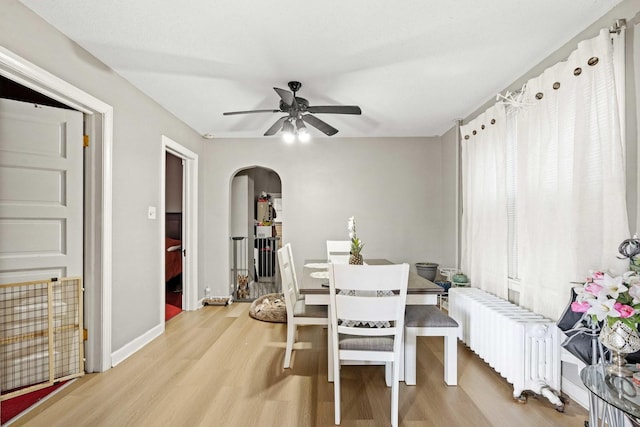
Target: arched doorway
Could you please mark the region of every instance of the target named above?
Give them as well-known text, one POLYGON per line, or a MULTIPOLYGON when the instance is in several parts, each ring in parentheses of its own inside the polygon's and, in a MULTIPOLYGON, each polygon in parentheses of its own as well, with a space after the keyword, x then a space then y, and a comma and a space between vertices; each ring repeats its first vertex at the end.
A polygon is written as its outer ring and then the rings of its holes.
POLYGON ((280 291, 280 279, 277 266, 277 251, 282 245, 283 222, 282 205, 282 184, 279 174, 271 169, 258 166, 253 166, 239 170, 231 179, 230 228, 230 238, 231 294, 236 301, 252 301, 262 295, 280 291))

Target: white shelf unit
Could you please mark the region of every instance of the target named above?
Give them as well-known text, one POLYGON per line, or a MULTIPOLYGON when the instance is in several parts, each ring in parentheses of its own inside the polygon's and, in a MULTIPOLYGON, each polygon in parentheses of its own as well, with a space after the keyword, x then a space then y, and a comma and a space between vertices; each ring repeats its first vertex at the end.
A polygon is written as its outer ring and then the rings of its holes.
MULTIPOLYGON (((447 278, 447 281, 451 282, 451 287, 470 287, 472 283, 468 282, 463 283, 453 281, 452 278, 455 274, 461 273, 461 270, 453 267, 439 267, 439 271, 442 276, 447 278)), ((440 309, 448 311, 448 295, 440 295, 438 304, 440 309)))

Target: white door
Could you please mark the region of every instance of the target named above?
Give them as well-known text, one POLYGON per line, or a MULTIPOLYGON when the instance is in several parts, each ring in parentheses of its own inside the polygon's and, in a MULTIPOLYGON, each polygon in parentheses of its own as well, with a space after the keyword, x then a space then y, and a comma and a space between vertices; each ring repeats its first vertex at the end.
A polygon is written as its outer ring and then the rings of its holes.
POLYGON ((83 258, 83 159, 82 146, 83 116, 81 112, 16 101, 0 99, 0 283, 8 283, 48 279, 58 277, 82 276, 83 258))

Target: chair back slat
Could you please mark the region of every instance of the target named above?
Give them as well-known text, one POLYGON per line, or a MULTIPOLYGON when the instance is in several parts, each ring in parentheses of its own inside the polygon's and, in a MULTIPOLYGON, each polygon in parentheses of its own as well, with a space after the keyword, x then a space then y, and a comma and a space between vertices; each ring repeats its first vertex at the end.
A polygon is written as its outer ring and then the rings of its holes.
POLYGON ((336 313, 338 318, 343 319, 363 321, 394 321, 399 316, 398 309, 404 311, 404 307, 400 295, 384 296, 377 297, 369 296, 353 296, 338 294, 336 297, 336 313))
POLYGON ((326 240, 327 254, 327 261, 331 263, 340 264, 347 264, 349 260, 351 246, 351 242, 348 240, 344 241, 326 240))
POLYGON ((337 289, 341 290, 382 291, 399 291, 402 286, 400 282, 400 272, 402 264, 397 264, 393 265, 352 265, 348 268, 333 269, 334 280, 337 289))
POLYGON ((394 327, 364 327, 360 326, 356 327, 344 326, 338 326, 337 330, 339 334, 347 335, 370 336, 395 336, 399 334, 397 334, 398 328, 394 327))

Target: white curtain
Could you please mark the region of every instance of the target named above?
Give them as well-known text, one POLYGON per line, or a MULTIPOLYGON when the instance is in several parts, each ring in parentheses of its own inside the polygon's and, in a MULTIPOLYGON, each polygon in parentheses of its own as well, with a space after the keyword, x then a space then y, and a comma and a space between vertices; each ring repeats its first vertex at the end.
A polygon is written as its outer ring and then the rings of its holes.
POLYGON ((520 305, 556 320, 569 301, 571 282, 584 280, 590 270, 608 269, 618 273, 623 272, 626 262, 617 259, 619 244, 629 236, 625 195, 625 172, 624 149, 620 134, 620 124, 609 30, 603 30, 598 37, 581 42, 567 60, 548 69, 540 76, 527 82, 522 99, 523 106, 515 114, 517 131, 517 189, 518 267, 521 284, 520 305))
POLYGON ((470 123, 461 127, 462 145, 462 193, 463 199, 461 268, 470 278, 473 285, 504 298, 507 298, 507 249, 506 176, 506 121, 504 104, 496 104, 470 123))

